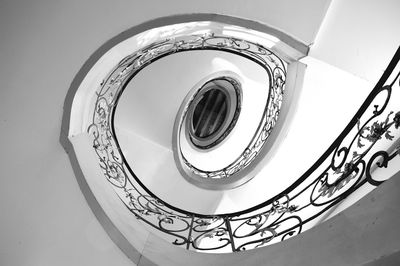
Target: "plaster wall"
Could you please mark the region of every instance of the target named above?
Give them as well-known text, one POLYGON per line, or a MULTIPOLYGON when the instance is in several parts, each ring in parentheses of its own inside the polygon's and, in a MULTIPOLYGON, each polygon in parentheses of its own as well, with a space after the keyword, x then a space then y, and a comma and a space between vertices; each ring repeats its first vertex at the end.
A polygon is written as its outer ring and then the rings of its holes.
POLYGON ((353 0, 349 1, 343 0, 334 0, 330 5, 329 10, 316 39, 310 50, 310 55, 369 81, 376 82, 383 73, 388 63, 399 46, 400 42, 399 25, 400 27, 400 2, 396 0, 353 0))

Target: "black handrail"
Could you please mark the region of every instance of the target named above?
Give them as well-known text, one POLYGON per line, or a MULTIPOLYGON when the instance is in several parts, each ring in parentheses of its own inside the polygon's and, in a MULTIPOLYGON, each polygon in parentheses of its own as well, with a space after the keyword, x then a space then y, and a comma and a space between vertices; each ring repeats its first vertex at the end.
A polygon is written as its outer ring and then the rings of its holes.
MULTIPOLYGON (((255 58, 241 51, 235 43, 249 43, 242 40, 212 35, 197 39, 195 43, 182 40, 169 40, 151 45, 127 57, 119 63, 102 83, 98 91, 92 123, 87 130, 93 137, 93 146, 99 160, 100 165, 107 179, 114 187, 121 200, 136 217, 148 225, 164 233, 172 239, 171 243, 190 249, 201 250, 239 251, 262 246, 284 240, 298 234, 308 226, 310 221, 315 221, 363 185, 368 184, 376 186, 383 182, 373 178, 371 171, 374 163, 379 167, 385 167, 396 155, 400 154, 400 149, 396 148, 391 154, 382 150, 374 150, 375 143, 383 141, 393 141, 392 131, 400 128, 400 112, 388 112, 386 108, 391 97, 392 89, 399 79, 400 71, 393 80, 387 80, 399 65, 400 55, 399 47, 384 73, 372 91, 343 131, 317 161, 301 176, 293 184, 277 195, 251 208, 237 212, 218 214, 199 214, 180 209, 161 200, 148 189, 135 174, 125 159, 117 139, 113 123, 116 108, 125 86, 138 72, 151 63, 165 56, 184 51, 206 49, 220 50, 237 54, 255 61, 255 58), (204 44, 210 38, 219 38, 229 42, 229 47, 223 43, 209 46, 204 44), (385 95, 383 101, 377 95, 385 95), (372 108, 372 113, 366 112, 372 108)), ((264 47, 258 46, 266 54, 274 54, 264 47)))

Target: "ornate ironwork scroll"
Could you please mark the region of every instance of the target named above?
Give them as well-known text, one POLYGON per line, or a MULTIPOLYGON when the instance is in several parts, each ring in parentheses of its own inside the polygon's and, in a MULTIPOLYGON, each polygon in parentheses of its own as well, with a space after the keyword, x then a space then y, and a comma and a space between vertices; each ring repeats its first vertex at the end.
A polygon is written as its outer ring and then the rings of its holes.
MULTIPOLYGON (((201 48, 206 49, 215 48, 239 54, 248 58, 257 63, 265 69, 269 78, 269 97, 267 102, 258 128, 250 142, 240 155, 235 160, 225 167, 221 169, 213 171, 207 171, 196 167, 190 163, 181 151, 180 152, 184 165, 195 175, 202 178, 219 179, 226 179, 242 170, 250 164, 256 157, 264 146, 269 136, 277 121, 282 103, 286 78, 286 63, 273 53, 261 45, 247 41, 225 36, 216 36, 212 34, 206 34, 201 40, 201 48)), ((189 106, 196 94, 186 104, 189 106)), ((183 118, 186 116, 187 108, 183 111, 183 118)), ((182 122, 179 126, 179 131, 181 130, 182 122)), ((231 80, 234 84, 237 81, 231 80)))
MULTIPOLYGON (((232 52, 245 51, 253 44, 232 38, 206 35, 189 40, 167 40, 153 44, 125 58, 118 65, 101 84, 96 93, 96 99, 92 122, 88 129, 93 141, 93 147, 104 175, 110 183, 121 200, 136 218, 163 234, 167 240, 175 245, 192 250, 219 252, 235 252, 264 246, 284 240, 300 233, 355 191, 366 184, 377 186, 383 182, 375 178, 373 172, 375 167, 386 167, 400 152, 400 146, 390 152, 378 148, 392 143, 399 136, 400 118, 400 110, 386 110, 391 99, 392 89, 399 90, 399 73, 393 73, 398 68, 400 57, 400 48, 396 53, 382 77, 348 125, 322 156, 294 183, 284 191, 261 204, 240 212, 216 215, 197 214, 181 210, 160 200, 145 187, 126 162, 118 144, 113 127, 113 114, 124 85, 142 68, 158 58, 187 49, 220 49, 232 52)), ((283 67, 270 70, 275 77, 272 83, 276 91, 272 105, 280 106, 285 74, 283 67)), ((264 126, 252 149, 245 153, 242 160, 247 163, 260 146, 259 142, 264 140, 271 125, 264 126)), ((260 60, 274 61, 273 53, 258 45, 259 52, 252 55, 260 60)), ((277 116, 278 112, 272 111, 265 116, 277 116)))

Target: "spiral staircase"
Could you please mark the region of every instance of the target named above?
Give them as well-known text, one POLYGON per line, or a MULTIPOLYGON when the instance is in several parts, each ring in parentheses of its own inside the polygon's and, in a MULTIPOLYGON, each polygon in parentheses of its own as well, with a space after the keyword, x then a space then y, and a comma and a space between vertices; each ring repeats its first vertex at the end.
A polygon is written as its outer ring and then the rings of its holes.
MULTIPOLYGON (((307 86, 315 81, 314 73, 322 73, 324 65, 307 57, 308 46, 279 30, 261 23, 224 15, 192 14, 159 18, 136 26, 106 42, 89 60, 74 79, 65 104, 62 142, 69 155, 82 191, 93 211, 109 235, 132 261, 141 265, 262 265, 316 265, 312 258, 298 262, 298 254, 312 252, 321 258, 330 259, 329 250, 339 248, 343 240, 347 247, 355 246, 364 228, 386 215, 395 215, 383 210, 397 202, 397 178, 388 179, 398 174, 400 110, 399 95, 400 54, 398 50, 375 86, 367 93, 350 94, 344 84, 330 100, 337 103, 341 97, 353 97, 355 105, 338 107, 329 113, 337 119, 319 113, 319 106, 334 107, 316 97, 317 91, 307 90, 307 86), (314 240, 319 239, 333 239, 327 246, 314 240)), ((373 230, 365 241, 381 241, 382 236, 373 230)), ((372 247, 352 250, 361 257, 372 250, 380 251, 372 247)), ((346 79, 346 75, 330 69, 333 78, 346 79)))

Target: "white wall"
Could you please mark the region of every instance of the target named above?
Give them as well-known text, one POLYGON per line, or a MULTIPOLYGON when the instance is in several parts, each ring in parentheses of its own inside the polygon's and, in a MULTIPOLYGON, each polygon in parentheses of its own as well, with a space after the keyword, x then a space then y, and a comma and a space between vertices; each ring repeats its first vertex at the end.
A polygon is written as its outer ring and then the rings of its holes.
POLYGON ((64 1, 39 0, 33 1, 4 0, 0 2, 0 125, 1 133, 0 146, 2 150, 0 161, 1 170, 0 187, 0 265, 131 265, 131 263, 110 240, 88 207, 79 189, 66 154, 58 142, 64 97, 75 75, 90 55, 103 43, 124 30, 152 18, 173 14, 200 12, 221 13, 266 22, 308 43, 312 42, 330 0, 310 0, 301 2, 262 0, 252 1, 167 1, 156 0, 146 1, 80 1, 76 0, 64 1))
POLYGON ((352 73, 360 77, 375 83, 380 77, 400 44, 400 14, 400 1, 396 0, 334 0, 331 5, 319 32, 314 44, 311 48, 310 55, 335 66, 352 73))

